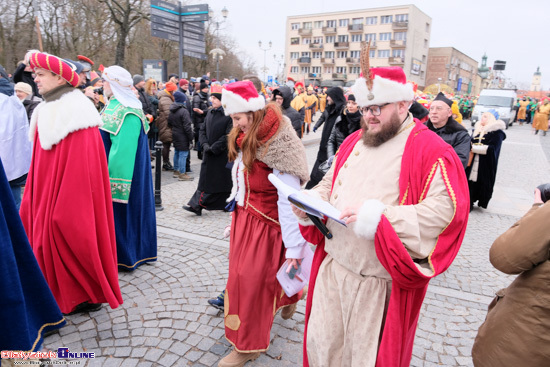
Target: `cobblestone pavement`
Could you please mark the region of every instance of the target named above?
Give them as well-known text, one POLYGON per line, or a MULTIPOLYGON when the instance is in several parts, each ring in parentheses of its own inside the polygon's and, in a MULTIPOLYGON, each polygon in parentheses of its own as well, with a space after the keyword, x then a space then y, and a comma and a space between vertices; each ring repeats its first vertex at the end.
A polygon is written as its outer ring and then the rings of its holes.
MULTIPOLYGON (((181 182, 173 178, 171 172, 163 172, 162 198, 164 210, 157 212, 158 230, 158 262, 144 265, 133 272, 120 272, 120 283, 125 304, 114 310, 105 307, 95 313, 67 316, 68 324, 57 333, 46 338, 43 350, 55 350, 63 346, 77 352, 95 352, 97 357, 80 364, 94 366, 216 366, 221 357, 230 350, 224 334, 222 313, 207 305, 206 300, 214 297, 224 288, 227 277, 228 241, 223 238, 223 230, 230 222, 230 214, 221 212, 205 212, 198 217, 181 209, 196 189, 200 166, 193 151, 192 169, 195 181, 181 182)), ((494 196, 487 210, 477 208, 471 213, 465 240, 455 261, 447 272, 432 280, 421 312, 411 366, 472 366, 470 351, 478 328, 484 319, 487 306, 496 291, 508 284, 512 278, 496 271, 488 261, 488 252, 492 241, 518 219, 531 205, 533 188, 544 182, 550 182, 550 167, 542 147, 550 153, 550 138, 532 135, 531 126, 514 126, 507 130, 507 138, 503 144, 494 196)), ((251 365, 262 366, 301 366, 305 303, 301 300, 294 318, 286 321, 276 316, 269 350, 251 365)), ((304 137, 310 167, 315 159, 321 131, 304 137)))

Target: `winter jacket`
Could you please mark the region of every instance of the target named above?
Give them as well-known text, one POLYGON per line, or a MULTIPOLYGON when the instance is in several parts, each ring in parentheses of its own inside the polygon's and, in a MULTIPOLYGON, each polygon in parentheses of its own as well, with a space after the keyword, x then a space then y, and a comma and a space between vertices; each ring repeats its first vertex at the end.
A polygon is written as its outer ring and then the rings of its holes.
POLYGON ((26 71, 25 72, 26 65, 22 63, 16 68, 16 69, 13 74, 13 81, 14 83, 23 82, 29 84, 31 87, 33 92, 33 96, 35 96, 39 98, 42 98, 38 90, 38 88, 36 84, 32 75, 32 72, 26 71))
POLYGON ((170 107, 174 101, 173 97, 170 93, 165 90, 158 93, 159 103, 159 114, 156 123, 158 129, 159 139, 161 141, 164 143, 168 143, 172 142, 172 134, 171 130, 168 125, 168 117, 170 113, 170 107))
POLYGON ((507 274, 519 274, 508 287, 497 292, 497 296, 489 306, 486 319, 479 329, 473 346, 472 355, 474 366, 482 367, 550 366, 550 263, 549 259, 550 247, 550 202, 540 206, 536 203, 528 213, 503 234, 495 240, 490 250, 490 261, 495 268, 507 274))
POLYGON ((286 86, 282 86, 273 91, 273 101, 275 101, 275 96, 279 95, 283 97, 283 104, 282 106, 283 114, 289 118, 291 122, 293 127, 300 138, 302 137, 302 127, 304 120, 303 115, 301 114, 292 107, 291 108, 291 103, 293 99, 293 94, 291 89, 286 86))
POLYGON ((328 140, 327 147, 327 156, 329 157, 334 156, 340 146, 347 136, 361 128, 360 124, 362 116, 359 111, 354 112, 356 113, 351 114, 345 109, 344 111, 337 119, 328 140))
POLYGON ((194 112, 193 116, 193 120, 194 124, 199 125, 203 123, 207 112, 209 107, 208 100, 208 95, 202 92, 200 92, 193 95, 192 108, 197 108, 203 111, 204 113, 202 114, 194 112))
POLYGON ((463 164, 464 168, 466 168, 471 148, 470 140, 470 136, 466 128, 461 125, 451 117, 449 117, 447 122, 442 128, 435 128, 430 119, 426 123, 427 127, 438 135, 447 143, 452 146, 463 164))
POLYGON ((172 140, 175 149, 179 151, 190 151, 190 146, 193 140, 193 132, 191 118, 184 104, 174 103, 170 107, 170 113, 168 119, 168 125, 172 130, 172 140))
POLYGON ((142 103, 142 107, 143 111, 145 114, 149 114, 153 116, 157 115, 156 114, 153 108, 154 108, 151 102, 151 101, 143 88, 139 89, 137 89, 140 102, 142 103))
POLYGON ((22 101, 23 104, 27 113, 27 116, 30 124, 31 117, 33 112, 37 105, 41 103, 42 101, 40 98, 36 97, 31 97, 30 94, 27 98, 22 101))

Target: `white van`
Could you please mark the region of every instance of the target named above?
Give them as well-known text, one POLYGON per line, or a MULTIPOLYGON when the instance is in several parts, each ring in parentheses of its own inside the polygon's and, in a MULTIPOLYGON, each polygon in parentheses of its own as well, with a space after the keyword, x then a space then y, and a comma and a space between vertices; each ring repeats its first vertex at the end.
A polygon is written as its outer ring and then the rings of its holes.
POLYGON ((517 98, 516 91, 511 89, 483 89, 480 94, 476 105, 472 113, 471 119, 472 127, 480 119, 482 114, 488 110, 493 109, 497 111, 501 120, 506 123, 506 130, 511 125, 514 120, 516 112, 513 108, 517 98))

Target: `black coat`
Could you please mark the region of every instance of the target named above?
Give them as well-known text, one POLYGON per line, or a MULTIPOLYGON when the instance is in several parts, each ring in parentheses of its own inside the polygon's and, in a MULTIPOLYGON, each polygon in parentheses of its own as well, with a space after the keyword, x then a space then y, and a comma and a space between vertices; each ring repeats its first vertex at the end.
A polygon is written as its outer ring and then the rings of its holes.
POLYGON ((330 96, 334 103, 327 105, 325 110, 313 129, 316 129, 323 125, 323 129, 317 158, 310 176, 311 178, 307 184, 305 189, 310 189, 315 186, 320 182, 324 175, 317 167, 328 159, 327 148, 328 141, 336 120, 340 115, 345 106, 346 100, 344 96, 343 91, 340 87, 333 87, 326 92, 330 96))
MULTIPOLYGON (((488 146, 486 155, 479 155, 478 177, 476 182, 468 181, 470 192, 470 201, 472 204, 477 201, 479 206, 483 208, 487 208, 488 203, 491 199, 496 178, 499 157, 502 144, 502 141, 506 139, 506 134, 501 130, 497 130, 486 133, 480 141, 478 134, 472 138, 472 143, 476 143, 480 142, 488 146)), ((466 170, 466 178, 470 175, 473 163, 466 170)))
POLYGON ((33 112, 37 105, 41 103, 41 100, 37 99, 35 99, 35 97, 30 98, 32 99, 26 99, 22 101, 23 104, 26 110, 29 123, 33 112))
POLYGON ((193 95, 192 108, 196 108, 201 109, 204 113, 202 114, 194 112, 193 115, 193 122, 198 125, 203 123, 204 122, 209 105, 208 104, 208 95, 203 93, 204 92, 200 92, 193 95))
POLYGON ((140 102, 142 103, 142 108, 144 113, 152 115, 154 118, 156 115, 156 113, 149 97, 143 88, 139 89, 137 89, 140 102))
POLYGON ((26 65, 22 63, 16 68, 16 69, 13 74, 13 81, 14 83, 23 82, 29 84, 31 87, 33 92, 33 96, 39 97, 40 98, 42 97, 39 92, 36 84, 32 75, 32 72, 26 71, 25 72, 26 65))
POLYGON ((193 132, 191 119, 189 113, 184 105, 179 103, 173 103, 170 107, 170 113, 168 119, 168 125, 172 130, 172 141, 175 149, 181 151, 189 151, 191 142, 193 141, 193 132))
POLYGON ((447 143, 452 146, 462 163, 464 168, 467 166, 469 155, 471 149, 470 136, 466 129, 451 117, 449 117, 447 123, 442 127, 437 130, 429 119, 426 123, 427 127, 438 135, 447 143))
POLYGON ((230 132, 233 126, 231 117, 225 116, 223 107, 209 110, 199 132, 199 140, 203 153, 200 175, 198 186, 198 190, 210 194, 231 192, 232 185, 231 172, 226 166, 228 162, 228 155, 227 136, 230 132))
POLYGON ((285 85, 274 90, 273 95, 273 101, 275 101, 275 96, 279 95, 283 97, 283 104, 282 106, 283 114, 288 117, 291 121, 293 127, 297 134, 299 138, 302 138, 302 126, 304 121, 304 117, 290 105, 293 99, 293 94, 291 89, 285 85))
POLYGON ((327 148, 327 156, 330 157, 335 155, 338 150, 340 146, 347 136, 360 129, 362 125, 360 125, 362 116, 359 111, 358 111, 353 114, 351 114, 345 109, 335 123, 328 141, 327 148))

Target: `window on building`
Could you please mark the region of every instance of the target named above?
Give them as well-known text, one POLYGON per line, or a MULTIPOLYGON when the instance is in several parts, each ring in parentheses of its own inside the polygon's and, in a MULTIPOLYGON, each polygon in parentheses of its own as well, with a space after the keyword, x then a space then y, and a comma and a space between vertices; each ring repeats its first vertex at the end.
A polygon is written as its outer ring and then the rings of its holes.
POLYGON ((426 55, 422 55, 422 63, 426 63, 426 55))
POLYGON ((399 57, 404 58, 404 50, 400 49, 395 49, 397 50, 392 50, 392 57, 399 57))
POLYGON ((347 58, 347 51, 338 51, 337 54, 337 58, 341 59, 342 58, 347 58))
POLYGON ((300 24, 298 23, 292 23, 291 25, 291 29, 293 30, 297 30, 300 29, 300 24))
POLYGON ((336 69, 336 73, 338 73, 345 74, 347 70, 347 67, 339 66, 337 66, 336 69))
POLYGON ((392 15, 388 15, 386 16, 381 16, 381 24, 387 24, 392 23, 393 16, 392 15))
POLYGON ((376 50, 370 50, 369 57, 371 58, 375 58, 376 52, 376 50))
POLYGON ((362 34, 355 34, 351 35, 351 42, 361 42, 362 40, 362 34))
POLYGON ((290 72, 293 73, 298 73, 299 69, 298 66, 292 66, 290 72))
POLYGON ((350 67, 350 74, 360 74, 360 67, 350 67))
POLYGON ((350 51, 350 57, 353 58, 360 58, 360 51, 358 50, 356 51, 350 51))
POLYGON ((310 71, 310 67, 301 67, 301 73, 304 74, 308 74, 310 71))
POLYGON ((394 32, 394 40, 400 40, 404 41, 406 40, 407 32, 394 32))
POLYGON ((302 40, 302 44, 310 44, 311 42, 311 38, 303 38, 302 40))
POLYGON ((380 33, 379 36, 379 40, 382 41, 387 41, 391 40, 391 32, 386 32, 388 33, 380 33))
POLYGON ((315 66, 317 67, 312 67, 312 73, 319 74, 321 73, 321 67, 319 66, 315 66))
POLYGON ((290 54, 290 58, 293 59, 298 59, 299 57, 299 53, 297 52, 291 52, 290 54))
POLYGON ((318 37, 313 37, 313 43, 316 44, 322 44, 323 42, 323 36, 316 36, 318 37))
POLYGON ((315 59, 320 59, 322 56, 322 52, 313 52, 312 58, 313 57, 315 59))
POLYGON ((315 21, 314 24, 314 28, 317 29, 322 28, 323 24, 323 21, 315 21))
POLYGON ((335 36, 326 36, 326 43, 329 44, 334 43, 335 41, 335 36))
POLYGON ((303 25, 303 29, 312 29, 312 22, 304 22, 303 25))
POLYGON ((352 24, 363 24, 363 19, 362 17, 360 18, 353 18, 352 20, 352 24))
POLYGON ((349 36, 347 35, 338 35, 338 42, 348 42, 349 38, 349 36))
POLYGON ((426 23, 426 32, 429 33, 430 31, 430 24, 428 23, 426 23))
POLYGON ((398 22, 408 22, 408 14, 399 14, 395 16, 395 21, 398 22))
POLYGON ((334 68, 332 66, 328 66, 324 68, 324 73, 330 73, 330 74, 334 72, 334 68))
POLYGON ((337 27, 336 26, 336 20, 327 20, 326 23, 326 27, 333 28, 337 27))
POLYGON ((428 48, 429 47, 428 40, 426 39, 424 39, 424 48, 428 48))
POLYGON ((339 27, 347 27, 349 23, 349 19, 340 19, 339 22, 339 27))
POLYGON ((376 41, 376 33, 368 33, 366 34, 365 35, 365 41, 367 41, 368 43, 369 40, 374 41, 376 41))
POLYGON ((388 58, 390 55, 390 50, 378 50, 378 58, 388 58))
POLYGON ((301 55, 301 57, 310 57, 310 52, 302 52, 301 55))
POLYGON ((334 51, 325 51, 325 58, 332 59, 333 59, 335 54, 334 51))
POLYGON ((375 16, 373 17, 366 17, 366 25, 376 25, 377 23, 377 17, 375 16))
POLYGON ((291 38, 290 43, 292 45, 299 45, 300 41, 299 43, 299 37, 293 37, 295 38, 291 38))

